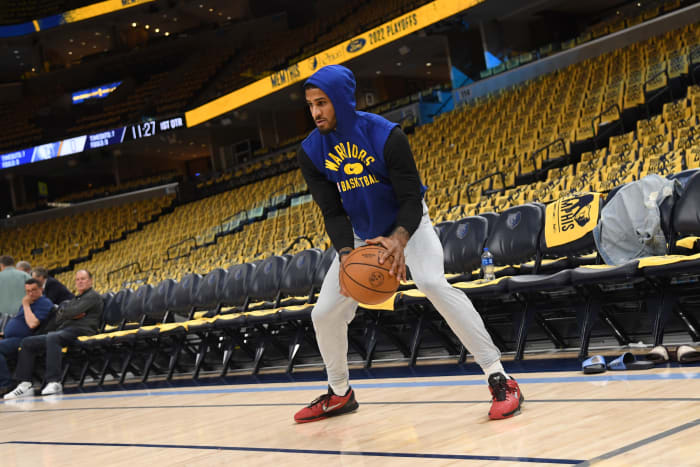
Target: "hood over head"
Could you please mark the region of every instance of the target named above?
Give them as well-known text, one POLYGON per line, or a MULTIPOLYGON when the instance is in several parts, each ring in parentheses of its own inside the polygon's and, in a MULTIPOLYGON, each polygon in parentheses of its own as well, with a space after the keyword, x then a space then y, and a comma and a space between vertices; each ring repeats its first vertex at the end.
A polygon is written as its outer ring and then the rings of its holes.
POLYGON ((322 90, 329 98, 333 105, 335 112, 337 125, 335 130, 342 134, 346 133, 355 125, 355 121, 357 117, 355 110, 356 103, 355 98, 355 91, 356 85, 355 78, 351 70, 341 65, 330 65, 322 68, 315 72, 305 83, 315 86, 322 90))

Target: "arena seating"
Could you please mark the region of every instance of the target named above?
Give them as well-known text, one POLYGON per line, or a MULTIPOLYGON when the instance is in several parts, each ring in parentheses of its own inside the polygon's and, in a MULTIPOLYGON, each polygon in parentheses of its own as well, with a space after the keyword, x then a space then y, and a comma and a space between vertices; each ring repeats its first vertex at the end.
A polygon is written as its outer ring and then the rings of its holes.
POLYGON ((104 196, 108 196, 153 186, 171 181, 177 178, 177 172, 170 172, 166 173, 137 179, 129 180, 119 185, 111 185, 93 188, 85 191, 72 193, 58 198, 54 201, 61 202, 75 202, 91 200, 104 196))
MULTIPOLYGON (((28 260, 35 265, 40 265, 49 269, 67 268, 72 261, 86 258, 96 250, 103 247, 105 242, 122 237, 126 232, 136 230, 139 224, 148 221, 172 203, 173 195, 81 213, 68 218, 62 217, 21 227, 0 230, 0 242, 7 251, 11 251, 16 257, 28 260)), ((71 284, 72 280, 66 283, 71 284)))

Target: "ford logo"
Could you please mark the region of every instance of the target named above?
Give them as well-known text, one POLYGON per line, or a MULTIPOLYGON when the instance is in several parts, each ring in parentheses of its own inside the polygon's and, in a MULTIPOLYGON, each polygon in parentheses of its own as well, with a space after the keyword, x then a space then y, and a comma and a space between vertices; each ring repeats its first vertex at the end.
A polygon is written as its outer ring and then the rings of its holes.
POLYGON ((347 46, 347 51, 351 53, 357 52, 363 48, 366 42, 367 41, 363 38, 353 39, 347 46))

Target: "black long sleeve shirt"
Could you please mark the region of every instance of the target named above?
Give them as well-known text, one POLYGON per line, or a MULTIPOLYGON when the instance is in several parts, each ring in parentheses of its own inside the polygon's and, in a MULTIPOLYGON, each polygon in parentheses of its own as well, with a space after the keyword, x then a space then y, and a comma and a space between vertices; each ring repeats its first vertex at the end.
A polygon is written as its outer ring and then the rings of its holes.
MULTIPOLYGON (((395 127, 391 132, 385 144, 384 157, 389 174, 389 178, 399 204, 399 208, 394 228, 404 227, 411 236, 418 227, 422 214, 422 201, 420 177, 406 136, 399 127, 395 127)), ((354 237, 350 220, 343 206, 336 184, 327 179, 325 175, 317 169, 300 145, 297 155, 300 167, 314 200, 319 206, 323 215, 326 229, 333 245, 338 250, 347 247, 354 248, 354 237)))

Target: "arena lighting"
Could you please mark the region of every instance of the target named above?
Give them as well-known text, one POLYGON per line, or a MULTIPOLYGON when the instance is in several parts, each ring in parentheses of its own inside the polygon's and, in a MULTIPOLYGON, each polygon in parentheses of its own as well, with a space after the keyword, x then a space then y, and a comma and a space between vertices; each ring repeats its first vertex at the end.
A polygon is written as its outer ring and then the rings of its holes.
POLYGON ((299 82, 311 76, 319 67, 346 62, 445 19, 483 2, 485 0, 435 0, 395 18, 315 55, 307 58, 287 68, 190 110, 185 113, 187 127, 193 127, 299 82))
POLYGON ((132 27, 136 27, 137 25, 137 23, 135 22, 133 22, 131 23, 132 27))

